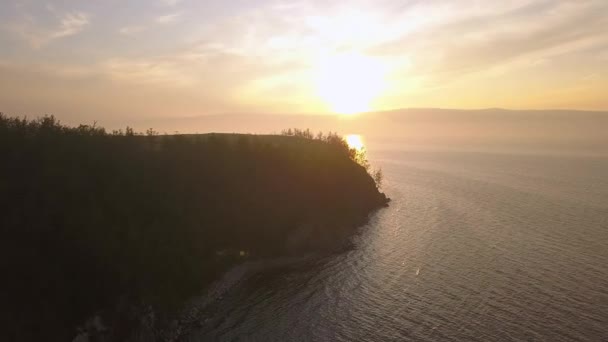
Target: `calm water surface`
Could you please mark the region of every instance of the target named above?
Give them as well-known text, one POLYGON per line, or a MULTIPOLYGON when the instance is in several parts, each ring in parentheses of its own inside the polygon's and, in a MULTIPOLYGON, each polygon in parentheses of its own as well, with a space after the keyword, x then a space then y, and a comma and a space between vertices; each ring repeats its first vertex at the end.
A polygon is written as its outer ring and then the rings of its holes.
POLYGON ((354 250, 296 267, 254 275, 231 290, 204 329, 192 333, 189 340, 262 341, 608 341, 608 157, 540 154, 407 150, 373 150, 371 156, 375 165, 382 166, 386 179, 384 189, 393 200, 389 208, 379 211, 356 237, 354 250))

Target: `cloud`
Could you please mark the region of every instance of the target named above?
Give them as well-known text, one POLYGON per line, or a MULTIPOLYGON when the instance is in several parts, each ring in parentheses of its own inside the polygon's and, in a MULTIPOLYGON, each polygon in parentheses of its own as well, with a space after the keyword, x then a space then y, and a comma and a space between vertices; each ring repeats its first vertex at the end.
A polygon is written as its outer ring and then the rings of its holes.
MULTIPOLYGON (((396 100, 386 105, 395 107, 415 103, 447 106, 464 104, 453 99, 475 92, 499 78, 505 85, 536 75, 544 87, 558 87, 572 81, 573 75, 606 75, 605 62, 608 57, 608 2, 604 0, 579 0, 570 2, 549 0, 515 0, 504 2, 429 0, 353 0, 347 4, 322 0, 303 0, 247 2, 228 7, 174 0, 147 1, 124 21, 97 13, 96 19, 105 20, 94 33, 104 43, 95 59, 72 55, 69 63, 81 63, 98 72, 96 76, 112 84, 171 90, 188 94, 204 91, 230 102, 240 103, 245 93, 248 103, 269 103, 281 93, 291 103, 305 104, 315 100, 304 96, 306 91, 314 92, 311 74, 319 60, 333 53, 351 50, 372 56, 390 65, 390 95, 396 100), (118 35, 133 36, 145 32, 159 35, 145 34, 128 47, 118 35)), ((29 17, 25 5, 15 17, 15 30, 31 47, 40 48, 60 39, 78 34, 89 26, 90 15, 76 11, 61 12, 55 7, 34 6, 29 17)), ((84 75, 91 71, 64 67, 53 71, 53 75, 84 75)), ((529 94, 519 88, 513 91, 513 100, 530 98, 529 94)), ((73 43, 84 44, 96 43, 95 39, 73 43)))
POLYGON ((596 0, 586 0, 575 2, 536 1, 521 1, 510 7, 497 10, 490 7, 483 7, 475 11, 458 13, 452 11, 440 20, 425 28, 403 36, 391 42, 378 45, 369 50, 373 53, 383 55, 413 55, 414 72, 420 75, 429 75, 440 82, 458 78, 464 74, 488 71, 499 67, 505 71, 512 66, 535 66, 534 61, 543 60, 547 61, 556 56, 583 50, 608 42, 608 18, 604 14, 608 9, 608 2, 596 0))
POLYGON ((147 27, 142 25, 136 25, 132 26, 126 26, 119 29, 119 33, 125 35, 131 36, 144 31, 148 28, 147 27))
POLYGON ((177 5, 181 0, 160 0, 161 4, 167 6, 172 7, 177 5))
POLYGON ((11 25, 12 31, 22 38, 33 48, 41 48, 56 40, 78 34, 86 28, 90 23, 90 17, 87 13, 78 11, 73 11, 57 15, 56 24, 49 27, 40 26, 32 16, 27 16, 19 23, 11 25))
POLYGON ((128 59, 118 58, 109 60, 104 62, 101 69, 112 79, 140 84, 150 84, 162 86, 170 85, 174 87, 192 86, 197 83, 197 79, 192 71, 188 72, 174 59, 154 57, 156 58, 128 59))
POLYGON ((85 26, 90 24, 89 17, 86 13, 80 12, 71 12, 64 15, 61 19, 59 28, 51 33, 50 36, 51 39, 55 39, 73 35, 83 30, 85 26))
POLYGON ((160 16, 155 20, 160 24, 168 24, 176 22, 182 15, 184 13, 179 12, 178 13, 174 13, 160 16))
POLYGON ((66 80, 78 80, 95 78, 102 76, 99 71, 95 66, 89 66, 65 64, 44 63, 44 62, 32 64, 33 63, 24 63, 13 61, 4 60, 0 59, 0 69, 4 71, 9 70, 17 74, 24 73, 27 71, 34 74, 43 75, 50 78, 66 80))

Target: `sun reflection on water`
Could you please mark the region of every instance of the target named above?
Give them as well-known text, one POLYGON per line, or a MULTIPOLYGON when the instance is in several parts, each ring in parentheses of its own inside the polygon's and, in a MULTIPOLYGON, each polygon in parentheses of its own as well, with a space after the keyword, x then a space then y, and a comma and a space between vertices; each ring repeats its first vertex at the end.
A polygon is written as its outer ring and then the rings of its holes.
POLYGON ((365 146, 361 135, 355 134, 350 134, 345 136, 345 139, 349 147, 354 149, 358 151, 360 151, 364 150, 365 146))

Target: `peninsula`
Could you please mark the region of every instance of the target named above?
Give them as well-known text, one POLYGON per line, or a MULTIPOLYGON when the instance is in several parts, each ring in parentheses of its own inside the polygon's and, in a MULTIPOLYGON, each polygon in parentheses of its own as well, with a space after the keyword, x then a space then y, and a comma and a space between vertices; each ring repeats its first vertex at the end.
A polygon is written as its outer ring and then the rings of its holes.
POLYGON ((346 245, 357 227, 365 223, 370 213, 387 204, 388 199, 379 189, 380 173, 372 176, 364 156, 352 148, 336 133, 314 135, 307 130, 290 130, 278 135, 212 134, 186 135, 159 135, 152 131, 138 135, 131 129, 112 132, 93 126, 65 127, 52 117, 31 120, 0 116, 0 153, 4 163, 0 170, 0 225, 3 231, 0 249, 4 279, 2 322, 6 325, 1 334, 9 340, 69 340, 74 337, 76 327, 91 315, 102 314, 110 324, 112 341, 128 338, 128 329, 119 329, 120 322, 111 322, 127 303, 144 303, 168 312, 197 293, 231 267, 246 259, 281 257, 336 250, 346 245))

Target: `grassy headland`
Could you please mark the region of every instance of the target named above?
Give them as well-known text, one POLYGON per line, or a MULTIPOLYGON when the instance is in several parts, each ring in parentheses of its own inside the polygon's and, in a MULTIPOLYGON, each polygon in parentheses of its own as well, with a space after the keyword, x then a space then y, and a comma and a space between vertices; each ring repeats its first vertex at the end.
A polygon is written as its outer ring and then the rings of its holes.
POLYGON ((30 121, 0 115, 0 198, 2 238, 0 242, 0 265, 3 274, 1 339, 5 341, 51 340, 66 341, 74 337, 74 327, 101 310, 109 314, 112 340, 123 340, 128 334, 112 316, 125 303, 146 303, 161 308, 169 308, 196 294, 244 255, 249 258, 294 255, 320 250, 330 250, 344 244, 357 226, 365 222, 369 213, 388 202, 368 172, 364 159, 335 134, 313 136, 307 131, 290 131, 290 136, 219 134, 158 136, 151 131, 146 135, 136 135, 129 129, 110 133, 94 126, 64 127, 51 117, 30 121))

